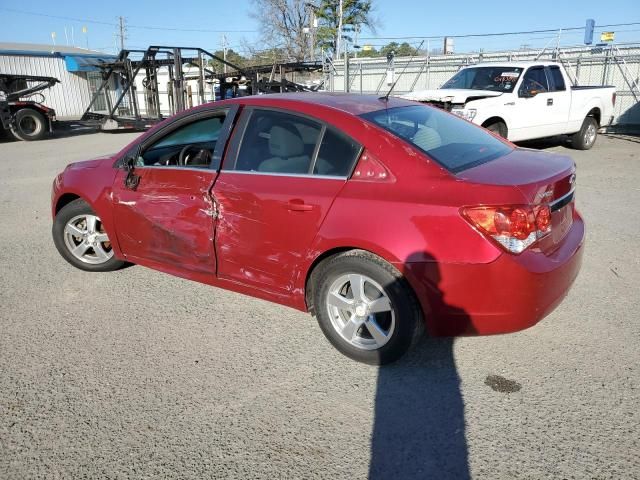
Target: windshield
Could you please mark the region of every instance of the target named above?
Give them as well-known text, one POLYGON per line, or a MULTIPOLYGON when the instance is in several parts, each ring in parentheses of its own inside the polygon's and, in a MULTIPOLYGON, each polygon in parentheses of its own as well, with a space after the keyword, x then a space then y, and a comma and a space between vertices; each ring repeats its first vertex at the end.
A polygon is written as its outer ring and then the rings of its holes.
POLYGON ((523 68, 503 67, 478 67, 464 68, 457 73, 440 88, 445 89, 463 89, 484 90, 504 92, 511 92, 514 88, 522 72, 523 68))
POLYGON ((457 173, 461 171, 487 162, 510 153, 512 148, 487 132, 483 129, 442 110, 424 105, 399 107, 372 112, 361 115, 361 117, 383 128, 420 149, 452 173, 457 173))

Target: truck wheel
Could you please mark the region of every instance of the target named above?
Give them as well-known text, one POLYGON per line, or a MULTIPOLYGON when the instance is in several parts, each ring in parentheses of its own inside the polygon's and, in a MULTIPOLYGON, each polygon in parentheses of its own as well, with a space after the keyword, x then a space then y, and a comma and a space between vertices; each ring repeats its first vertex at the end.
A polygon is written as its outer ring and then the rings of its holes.
POLYGON ((43 114, 33 109, 26 108, 19 110, 15 116, 15 124, 11 129, 12 135, 18 140, 28 141, 39 140, 45 137, 48 131, 47 122, 43 114))
POLYGON ((507 137, 507 128, 505 124, 503 122, 497 121, 486 126, 485 128, 490 131, 494 133, 495 133, 501 137, 506 139, 507 137))
POLYGON ((571 136, 571 142, 572 148, 580 150, 587 150, 592 148, 596 141, 597 137, 598 124, 595 117, 587 116, 583 122, 581 130, 571 136))

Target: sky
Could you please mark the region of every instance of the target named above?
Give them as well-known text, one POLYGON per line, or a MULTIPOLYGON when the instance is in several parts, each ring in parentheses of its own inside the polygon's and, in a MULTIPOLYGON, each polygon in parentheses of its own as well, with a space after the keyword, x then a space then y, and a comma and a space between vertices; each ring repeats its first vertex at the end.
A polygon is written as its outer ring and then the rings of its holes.
MULTIPOLYGON (((104 2, 94 0, 20 1, 0 0, 0 41, 52 44, 52 31, 57 44, 70 45, 113 53, 118 51, 116 33, 119 15, 124 17, 127 27, 125 46, 129 48, 145 48, 152 44, 200 47, 211 51, 220 50, 224 38, 228 47, 241 51, 246 43, 261 48, 257 21, 248 15, 256 3, 249 0, 222 1, 218 0, 177 2, 173 0, 135 1, 112 0, 104 2)), ((377 27, 375 32, 364 30, 359 45, 369 44, 378 47, 397 39, 391 37, 461 35, 555 29, 570 27, 583 27, 587 18, 595 18, 598 37, 600 31, 616 31, 616 43, 640 41, 640 0, 609 1, 595 0, 538 0, 534 2, 484 2, 461 0, 455 2, 415 0, 374 0, 377 27), (597 26, 629 23, 637 25, 606 27, 597 26)), ((487 51, 518 49, 524 46, 537 47, 557 43, 558 32, 453 39, 456 52, 487 51)), ((560 34, 561 45, 579 45, 583 38, 583 31, 565 31, 560 34)), ((423 48, 439 48, 442 43, 441 38, 425 41, 423 48)), ((419 46, 421 39, 406 39, 412 45, 419 46)))

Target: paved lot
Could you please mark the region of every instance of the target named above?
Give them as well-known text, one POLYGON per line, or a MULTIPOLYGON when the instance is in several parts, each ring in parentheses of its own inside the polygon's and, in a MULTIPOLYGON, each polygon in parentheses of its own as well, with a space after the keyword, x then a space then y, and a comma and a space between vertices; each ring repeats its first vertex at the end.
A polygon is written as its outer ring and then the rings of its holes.
POLYGON ((541 324, 527 331, 506 336, 426 341, 405 360, 382 369, 357 364, 339 355, 325 340, 313 319, 296 311, 136 267, 105 275, 77 271, 59 257, 50 238, 49 194, 52 177, 69 162, 118 150, 135 136, 128 134, 91 134, 30 143, 0 143, 0 479, 49 478, 406 478, 640 478, 640 401, 638 364, 640 359, 640 186, 640 145, 637 138, 600 138, 592 152, 576 152, 560 146, 541 145, 573 156, 578 164, 578 204, 588 223, 588 241, 583 270, 567 300, 541 324))

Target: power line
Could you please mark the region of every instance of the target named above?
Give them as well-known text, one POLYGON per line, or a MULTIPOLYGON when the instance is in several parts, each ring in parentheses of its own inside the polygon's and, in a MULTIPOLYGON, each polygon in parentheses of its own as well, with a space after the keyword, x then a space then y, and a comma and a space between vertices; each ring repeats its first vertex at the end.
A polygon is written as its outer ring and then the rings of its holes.
MULTIPOLYGON (((474 34, 452 35, 422 36, 408 36, 386 37, 361 37, 361 40, 404 40, 413 39, 417 40, 422 39, 440 39, 445 37, 454 38, 467 38, 478 37, 501 36, 517 35, 543 33, 556 33, 561 30, 563 32, 580 30, 584 30, 584 26, 580 27, 567 27, 548 29, 526 31, 506 32, 474 34)), ((627 26, 640 25, 640 22, 634 22, 630 23, 597 25, 596 28, 605 28, 621 26, 627 26)))
POLYGON ((45 14, 41 13, 24 11, 5 7, 0 7, 0 10, 8 11, 10 12, 29 15, 51 18, 67 20, 74 21, 82 23, 89 23, 105 25, 112 26, 119 26, 115 23, 113 23, 95 20, 63 16, 45 14))
POLYGON ((201 29, 190 29, 167 27, 146 26, 136 25, 131 25, 128 27, 132 28, 141 29, 171 31, 191 32, 210 33, 252 33, 259 32, 256 30, 223 30, 201 29))
MULTIPOLYGON (((180 28, 159 26, 139 25, 127 25, 127 28, 143 29, 150 30, 174 31, 187 32, 214 33, 256 33, 258 30, 218 30, 208 29, 186 28, 180 28)), ((0 10, 21 14, 73 21, 83 23, 88 23, 119 27, 119 23, 113 23, 91 19, 54 15, 39 13, 3 7, 0 7, 0 10)))

